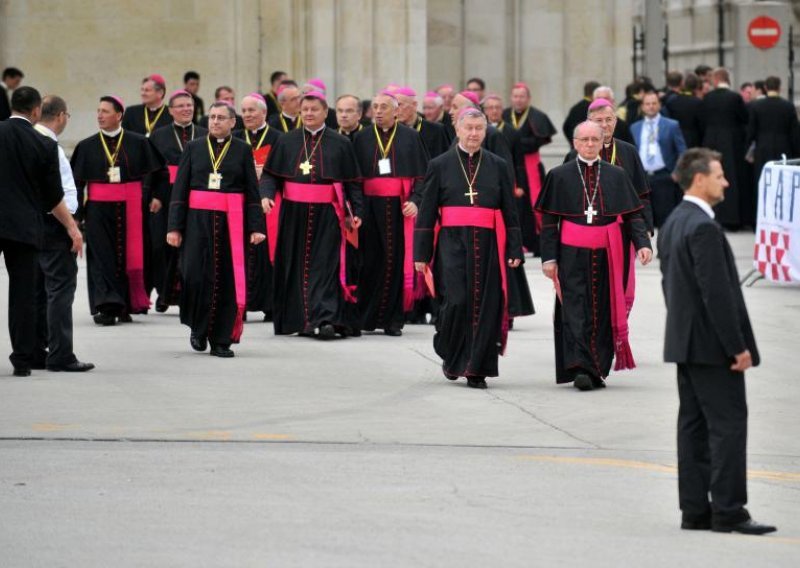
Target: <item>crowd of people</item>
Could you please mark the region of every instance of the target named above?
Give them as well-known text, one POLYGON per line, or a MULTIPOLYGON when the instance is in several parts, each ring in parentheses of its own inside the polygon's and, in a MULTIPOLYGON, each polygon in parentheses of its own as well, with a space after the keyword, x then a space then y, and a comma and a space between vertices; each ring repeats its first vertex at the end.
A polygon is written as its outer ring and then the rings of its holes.
POLYGON ((434 347, 447 380, 466 378, 468 387, 486 389, 486 377, 495 377, 515 318, 535 313, 523 264, 528 253, 541 258, 542 269, 556 290, 554 329, 556 381, 586 391, 605 388, 610 372, 636 367, 627 322, 635 300, 635 262, 646 265, 653 259, 651 240, 658 228, 668 314, 666 360, 678 363, 681 410, 679 443, 683 528, 762 533, 775 529, 752 521, 744 508, 744 391, 729 395, 725 380, 741 381, 758 354, 729 250, 719 224, 735 230, 755 224, 755 181, 764 162, 784 155, 799 156, 797 116, 791 103, 779 98, 780 80, 767 77, 765 97, 749 101, 732 89, 726 69, 669 74, 662 92, 644 78, 632 85, 618 106, 611 87, 587 81, 583 99, 571 108, 562 128, 572 148, 562 164, 546 172, 539 152, 558 132, 545 112, 532 105, 530 86, 516 82, 506 100, 474 77, 460 90, 445 84, 421 96, 411 87, 390 84, 366 101, 350 93, 331 100, 319 78, 298 83, 279 70, 271 75, 269 93, 252 92, 238 100, 230 86, 218 86, 208 107, 198 95, 200 74, 186 72, 183 87, 168 93, 164 77, 153 73, 140 82, 141 103, 129 106, 115 93, 98 98, 97 133, 77 143, 69 162, 56 141, 70 118, 65 100, 19 84, 24 74, 13 68, 3 72, 3 92, 10 89, 9 118, 0 124, 0 182, 5 203, 0 239, 10 278, 9 324, 14 375, 27 376, 35 368, 82 373, 95 367, 75 357, 72 338, 72 303, 76 287, 77 257, 86 242, 89 306, 96 325, 113 327, 153 308, 159 313, 177 305, 192 349, 223 358, 233 357, 249 312, 273 323, 275 333, 329 340, 378 331, 397 338, 407 323, 434 324, 434 347), (708 463, 731 482, 715 487, 708 463))

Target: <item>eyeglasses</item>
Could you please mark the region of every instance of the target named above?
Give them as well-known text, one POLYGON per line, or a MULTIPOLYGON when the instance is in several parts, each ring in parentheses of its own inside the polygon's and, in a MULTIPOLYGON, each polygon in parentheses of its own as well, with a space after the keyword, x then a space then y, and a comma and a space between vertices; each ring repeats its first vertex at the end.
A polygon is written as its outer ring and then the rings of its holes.
POLYGON ((575 141, 583 143, 587 143, 589 142, 597 144, 601 143, 601 139, 596 137, 583 137, 581 138, 575 138, 575 141))
POLYGON ((224 115, 209 115, 209 122, 214 121, 222 121, 229 120, 232 118, 231 117, 224 115))

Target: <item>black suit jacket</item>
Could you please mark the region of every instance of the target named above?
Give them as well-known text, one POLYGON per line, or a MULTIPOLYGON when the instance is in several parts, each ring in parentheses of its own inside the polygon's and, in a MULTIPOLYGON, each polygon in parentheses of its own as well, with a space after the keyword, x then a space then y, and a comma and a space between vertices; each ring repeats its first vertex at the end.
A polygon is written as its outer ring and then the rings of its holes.
POLYGON ((43 243, 42 213, 54 209, 64 197, 60 176, 57 146, 55 142, 39 134, 27 120, 11 118, 0 123, 0 216, 0 238, 32 245, 40 248, 43 243))
POLYGON ((678 121, 686 143, 687 148, 693 148, 701 145, 703 134, 703 129, 701 117, 702 100, 691 95, 682 94, 678 94, 666 100, 663 109, 663 114, 678 121))
POLYGON ((751 325, 739 283, 739 278, 730 246, 720 226, 697 205, 684 200, 674 210, 658 233, 658 250, 662 275, 662 286, 667 308, 667 317, 664 356, 666 362, 714 365, 730 365, 735 355, 749 349, 754 365, 759 365, 760 359, 751 325))

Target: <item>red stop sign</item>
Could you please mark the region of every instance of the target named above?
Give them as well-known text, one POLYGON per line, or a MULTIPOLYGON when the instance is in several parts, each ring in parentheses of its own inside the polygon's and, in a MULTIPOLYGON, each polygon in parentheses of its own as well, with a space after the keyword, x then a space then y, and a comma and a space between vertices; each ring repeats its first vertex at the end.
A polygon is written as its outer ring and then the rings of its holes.
POLYGON ((781 27, 777 20, 767 16, 758 16, 751 21, 748 27, 747 35, 749 40, 754 47, 761 49, 769 49, 775 46, 778 42, 781 36, 781 27))

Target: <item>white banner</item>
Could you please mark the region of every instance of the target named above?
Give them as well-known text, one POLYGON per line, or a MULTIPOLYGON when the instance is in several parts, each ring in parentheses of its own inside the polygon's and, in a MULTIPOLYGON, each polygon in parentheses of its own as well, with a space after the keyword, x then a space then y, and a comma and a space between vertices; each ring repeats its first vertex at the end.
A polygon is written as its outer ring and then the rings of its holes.
POLYGON ((758 212, 754 254, 754 267, 768 280, 783 284, 800 285, 800 166, 784 165, 779 162, 769 162, 763 168, 758 187, 758 212))

